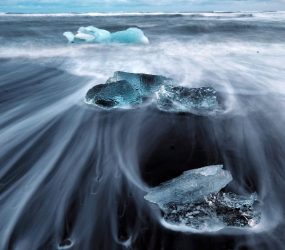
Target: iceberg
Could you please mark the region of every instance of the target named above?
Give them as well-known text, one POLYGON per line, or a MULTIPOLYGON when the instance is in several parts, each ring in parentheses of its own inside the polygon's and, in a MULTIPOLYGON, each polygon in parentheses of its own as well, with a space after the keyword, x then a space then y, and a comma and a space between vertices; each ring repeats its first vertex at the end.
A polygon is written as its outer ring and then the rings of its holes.
POLYGON ((63 35, 67 38, 68 42, 73 43, 116 43, 137 44, 148 44, 149 42, 148 38, 144 35, 143 31, 138 28, 129 28, 125 30, 112 33, 106 30, 97 28, 98 27, 91 26, 87 26, 89 27, 81 27, 78 29, 77 34, 73 34, 72 32, 68 31, 63 33, 63 35))
POLYGON ((129 107, 146 102, 148 100, 153 100, 156 104, 159 110, 169 112, 186 112, 202 114, 206 114, 218 110, 219 105, 216 91, 212 87, 192 88, 177 86, 174 80, 165 76, 139 73, 132 73, 120 71, 116 71, 113 76, 108 79, 105 84, 101 84, 94 87, 87 92, 85 100, 87 104, 94 104, 102 108, 109 108, 107 109, 129 107))
POLYGON ((156 187, 152 188, 144 198, 149 202, 157 204, 163 212, 163 219, 168 225, 179 226, 186 226, 189 230, 200 231, 208 231, 219 230, 228 226, 233 227, 253 227, 259 223, 261 215, 258 205, 257 194, 255 193, 245 196, 235 194, 231 192, 225 192, 221 191, 232 179, 230 172, 223 169, 223 165, 215 165, 187 171, 180 176, 166 182, 156 187))
POLYGON ((189 112, 190 110, 194 111, 199 111, 199 113, 208 112, 214 111, 214 110, 218 109, 219 103, 218 104, 217 92, 212 87, 188 88, 179 86, 163 85, 157 93, 157 106, 159 110, 170 112, 168 111, 175 112, 189 112))

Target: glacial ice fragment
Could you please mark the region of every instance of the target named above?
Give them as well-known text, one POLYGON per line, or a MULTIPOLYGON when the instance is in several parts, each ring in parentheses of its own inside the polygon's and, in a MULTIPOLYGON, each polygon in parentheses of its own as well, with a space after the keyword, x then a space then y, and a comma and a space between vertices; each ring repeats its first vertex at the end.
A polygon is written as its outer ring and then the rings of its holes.
POLYGON ((170 78, 165 77, 160 75, 156 75, 139 73, 132 73, 120 71, 118 71, 114 73, 113 77, 109 78, 106 83, 114 82, 122 80, 128 81, 142 96, 147 97, 154 95, 155 92, 158 91, 161 86, 166 85, 173 84, 173 80, 170 78))
POLYGON ((167 204, 173 202, 181 204, 186 203, 193 202, 212 193, 217 193, 231 181, 232 177, 229 171, 223 170, 223 165, 216 165, 214 166, 209 166, 198 169, 190 170, 183 173, 182 175, 151 189, 150 192, 144 197, 149 201, 158 204, 161 209, 163 210, 167 204))
POLYGON ((107 108, 107 109, 111 108, 122 107, 127 106, 133 104, 137 104, 141 102, 141 97, 138 93, 133 87, 130 83, 124 80, 120 80, 120 81, 97 85, 90 89, 87 93, 85 99, 87 104, 94 104, 103 108, 107 108))
POLYGON ((218 108, 219 104, 218 103, 217 94, 215 90, 211 87, 192 88, 188 88, 180 86, 164 85, 160 89, 157 93, 157 106, 160 110, 170 112, 193 112, 197 111, 201 113, 206 112, 213 111, 218 108))
POLYGON ((127 72, 118 71, 114 73, 113 77, 109 78, 105 84, 97 85, 89 90, 86 95, 86 103, 90 104, 94 104, 101 107, 110 109, 111 108, 125 107, 142 103, 146 99, 151 97, 159 89, 161 85, 166 84, 172 83, 172 79, 168 78, 158 75, 129 73, 127 72))
POLYGON ((129 43, 144 44, 148 44, 149 42, 148 38, 144 35, 143 31, 137 28, 128 28, 127 30, 115 32, 111 34, 111 42, 120 43, 129 43))
POLYGON ((64 32, 63 35, 64 36, 67 38, 70 43, 72 43, 74 41, 75 37, 73 33, 71 32, 64 32))
POLYGON ((148 100, 152 100, 156 101, 157 106, 160 110, 170 112, 184 112, 204 114, 218 110, 219 106, 216 92, 212 87, 193 88, 189 88, 177 86, 174 80, 160 75, 156 75, 139 73, 132 73, 120 71, 116 71, 114 75, 107 80, 105 84, 96 86, 87 92, 86 103, 90 104, 94 104, 104 108, 130 107, 133 105, 144 103, 148 100))
POLYGON ((228 184, 232 179, 230 172, 222 169, 222 165, 209 166, 198 169, 190 170, 185 172, 180 176, 151 189, 149 193, 145 196, 145 199, 158 205, 163 212, 164 221, 170 226, 185 226, 190 230, 201 231, 216 231, 228 226, 237 227, 252 227, 259 223, 261 215, 258 205, 257 195, 254 193, 248 196, 243 196, 232 193, 227 193, 220 190, 228 184))
POLYGON ((93 26, 90 26, 86 27, 80 27, 78 31, 78 33, 82 33, 91 35, 93 38, 93 40, 91 41, 99 43, 109 42, 110 40, 111 33, 109 31, 102 29, 97 28, 93 26))
POLYGON ((97 28, 93 26, 89 26, 87 27, 80 27, 77 32, 77 34, 73 34, 72 32, 64 32, 63 35, 67 38, 70 43, 117 43, 148 44, 149 42, 148 38, 144 35, 143 31, 138 28, 129 28, 125 30, 112 33, 107 30, 97 28))

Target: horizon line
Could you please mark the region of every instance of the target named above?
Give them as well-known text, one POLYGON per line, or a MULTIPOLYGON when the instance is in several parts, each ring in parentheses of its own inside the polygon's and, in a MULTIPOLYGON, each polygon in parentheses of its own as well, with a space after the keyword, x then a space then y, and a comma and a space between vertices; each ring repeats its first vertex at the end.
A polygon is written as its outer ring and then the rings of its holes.
POLYGON ((103 15, 101 16, 108 15, 162 15, 166 14, 167 15, 175 15, 179 14, 184 15, 189 15, 197 13, 222 13, 226 14, 235 13, 256 13, 285 12, 284 10, 238 10, 234 11, 216 10, 205 10, 199 11, 195 10, 197 11, 188 11, 166 12, 168 11, 162 12, 149 12, 145 11, 139 12, 118 12, 120 11, 112 12, 1 12, 0 10, 0 15, 95 15, 103 15))

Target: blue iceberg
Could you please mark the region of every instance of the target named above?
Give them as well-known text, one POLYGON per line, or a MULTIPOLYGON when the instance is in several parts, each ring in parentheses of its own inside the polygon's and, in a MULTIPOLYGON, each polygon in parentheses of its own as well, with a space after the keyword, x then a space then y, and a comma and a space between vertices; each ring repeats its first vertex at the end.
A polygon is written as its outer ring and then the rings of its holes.
POLYGON ((68 31, 63 33, 63 34, 67 39, 70 43, 115 43, 136 44, 148 44, 149 42, 148 38, 144 35, 143 31, 138 28, 129 28, 125 30, 112 33, 106 30, 97 28, 93 26, 89 26, 87 27, 80 27, 77 32, 77 34, 73 34, 72 32, 68 31))
POLYGON ((223 165, 215 165, 187 171, 180 176, 151 189, 145 197, 149 202, 157 204, 163 212, 163 216, 164 222, 169 226, 183 226, 195 231, 208 231, 219 230, 227 226, 236 227, 252 227, 258 224, 261 216, 256 193, 251 194, 247 196, 238 195, 231 192, 225 192, 221 191, 232 179, 230 172, 223 169, 223 165))

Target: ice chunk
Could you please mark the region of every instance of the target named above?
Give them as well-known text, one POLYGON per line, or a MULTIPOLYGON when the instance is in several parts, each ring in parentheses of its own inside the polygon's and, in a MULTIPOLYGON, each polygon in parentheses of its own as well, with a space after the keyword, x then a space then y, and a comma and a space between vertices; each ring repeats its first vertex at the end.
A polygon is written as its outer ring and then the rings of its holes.
POLYGON ((158 204, 161 209, 164 209, 166 205, 172 202, 178 203, 180 204, 192 202, 207 196, 210 194, 219 192, 223 188, 233 179, 229 171, 223 170, 223 165, 216 165, 214 166, 209 166, 198 169, 186 171, 180 176, 162 184, 159 186, 151 189, 149 193, 144 197, 149 201, 158 204))
POLYGON ((151 189, 149 193, 145 196, 145 199, 158 205, 163 212, 164 216, 164 220, 167 225, 179 226, 185 226, 190 230, 208 231, 219 230, 227 226, 240 227, 251 227, 259 223, 261 215, 258 205, 258 202, 256 193, 247 196, 243 196, 232 193, 226 193, 221 191, 232 179, 230 172, 222 169, 223 165, 217 165, 213 166, 209 166, 198 169, 186 171, 180 176, 151 189))
POLYGON ((63 35, 67 38, 70 43, 72 43, 74 41, 75 37, 73 33, 71 32, 64 32, 63 35))
POLYGON ((144 35, 143 31, 137 28, 128 28, 127 30, 121 31, 116 32, 111 34, 111 40, 112 42, 123 43, 129 43, 144 44, 148 44, 149 42, 148 38, 144 35))
POLYGON ((124 107, 132 105, 141 103, 147 99, 153 96, 155 92, 159 89, 162 84, 168 84, 172 82, 172 79, 168 78, 158 75, 129 73, 127 72, 118 71, 114 73, 113 77, 109 78, 105 84, 98 85, 89 90, 86 95, 86 102, 89 104, 94 104, 101 107, 106 108, 113 108, 124 107))
POLYGON ((139 93, 145 97, 148 96, 154 95, 155 92, 159 90, 159 88, 163 85, 173 84, 173 80, 170 78, 165 77, 160 75, 155 75, 139 73, 132 73, 120 71, 118 71, 114 73, 113 77, 109 78, 106 83, 114 82, 122 80, 125 80, 129 82, 139 93))
POLYGON ((129 28, 125 30, 112 33, 106 30, 97 28, 93 26, 89 26, 87 27, 80 27, 75 35, 71 32, 64 32, 63 35, 67 38, 70 43, 80 43, 84 42, 93 43, 125 43, 144 44, 148 44, 149 42, 148 38, 144 35, 143 31, 137 28, 129 28))
POLYGON ((97 85, 92 88, 87 92, 86 97, 86 103, 90 104, 94 104, 103 108, 111 108, 122 107, 127 106, 131 104, 137 104, 141 102, 141 97, 138 93, 133 87, 130 83, 124 80, 120 80, 122 81, 112 82, 107 84, 103 84, 97 85))
POLYGON ((256 193, 246 196, 241 196, 231 193, 218 192, 220 193, 212 194, 204 198, 190 203, 183 204, 175 203, 168 203, 164 208, 164 220, 171 225, 183 225, 195 230, 208 231, 219 230, 227 226, 236 227, 252 227, 258 224, 260 221, 261 214, 258 206, 258 202, 256 193))
POLYGON ((111 35, 109 31, 97 28, 92 26, 87 26, 89 27, 80 27, 75 35, 71 32, 64 32, 63 35, 67 38, 70 43, 78 43, 87 42, 92 43, 90 42, 99 43, 105 43, 110 42, 111 35))
POLYGON ((83 33, 88 34, 92 36, 93 36, 93 42, 101 43, 105 43, 110 41, 111 37, 111 33, 109 31, 102 29, 97 28, 93 26, 90 26, 86 27, 80 27, 78 31, 78 33, 83 33))
MULTIPOLYGON (((188 88, 176 86, 174 80, 160 75, 156 75, 139 73, 132 73, 120 71, 116 71, 112 77, 107 80, 104 89, 104 99, 98 96, 100 95, 98 91, 89 91, 86 97, 86 102, 89 103, 98 104, 98 98, 101 107, 109 107, 107 108, 129 106, 133 104, 137 104, 145 102, 147 100, 155 100, 159 109, 168 112, 189 112, 202 114, 216 110, 219 106, 216 91, 212 88, 208 87, 196 88, 188 88), (128 98, 118 102, 117 98, 113 98, 114 93, 121 97, 124 96, 128 96, 128 98), (131 94, 132 92, 133 98, 130 98, 131 94), (120 83, 124 80, 124 84, 120 83), (124 86, 128 85, 128 89, 124 86), (125 89, 120 89, 122 86, 125 89), (123 91, 129 91, 126 93, 123 91)), ((98 87, 94 88, 97 90, 98 87)))
POLYGON ((180 87, 182 86, 163 85, 157 93, 157 106, 160 110, 164 111, 173 112, 193 112, 197 111, 201 113, 206 112, 213 111, 218 108, 219 104, 218 103, 217 94, 215 90, 211 87, 192 88, 180 87))
POLYGON ((78 32, 75 36, 72 32, 64 32, 63 35, 67 38, 70 43, 74 43, 87 42, 93 42, 94 38, 95 37, 90 34, 78 32))
POLYGON ((81 33, 77 33, 74 37, 75 40, 88 42, 92 42, 94 40, 94 36, 90 35, 91 34, 81 33))

